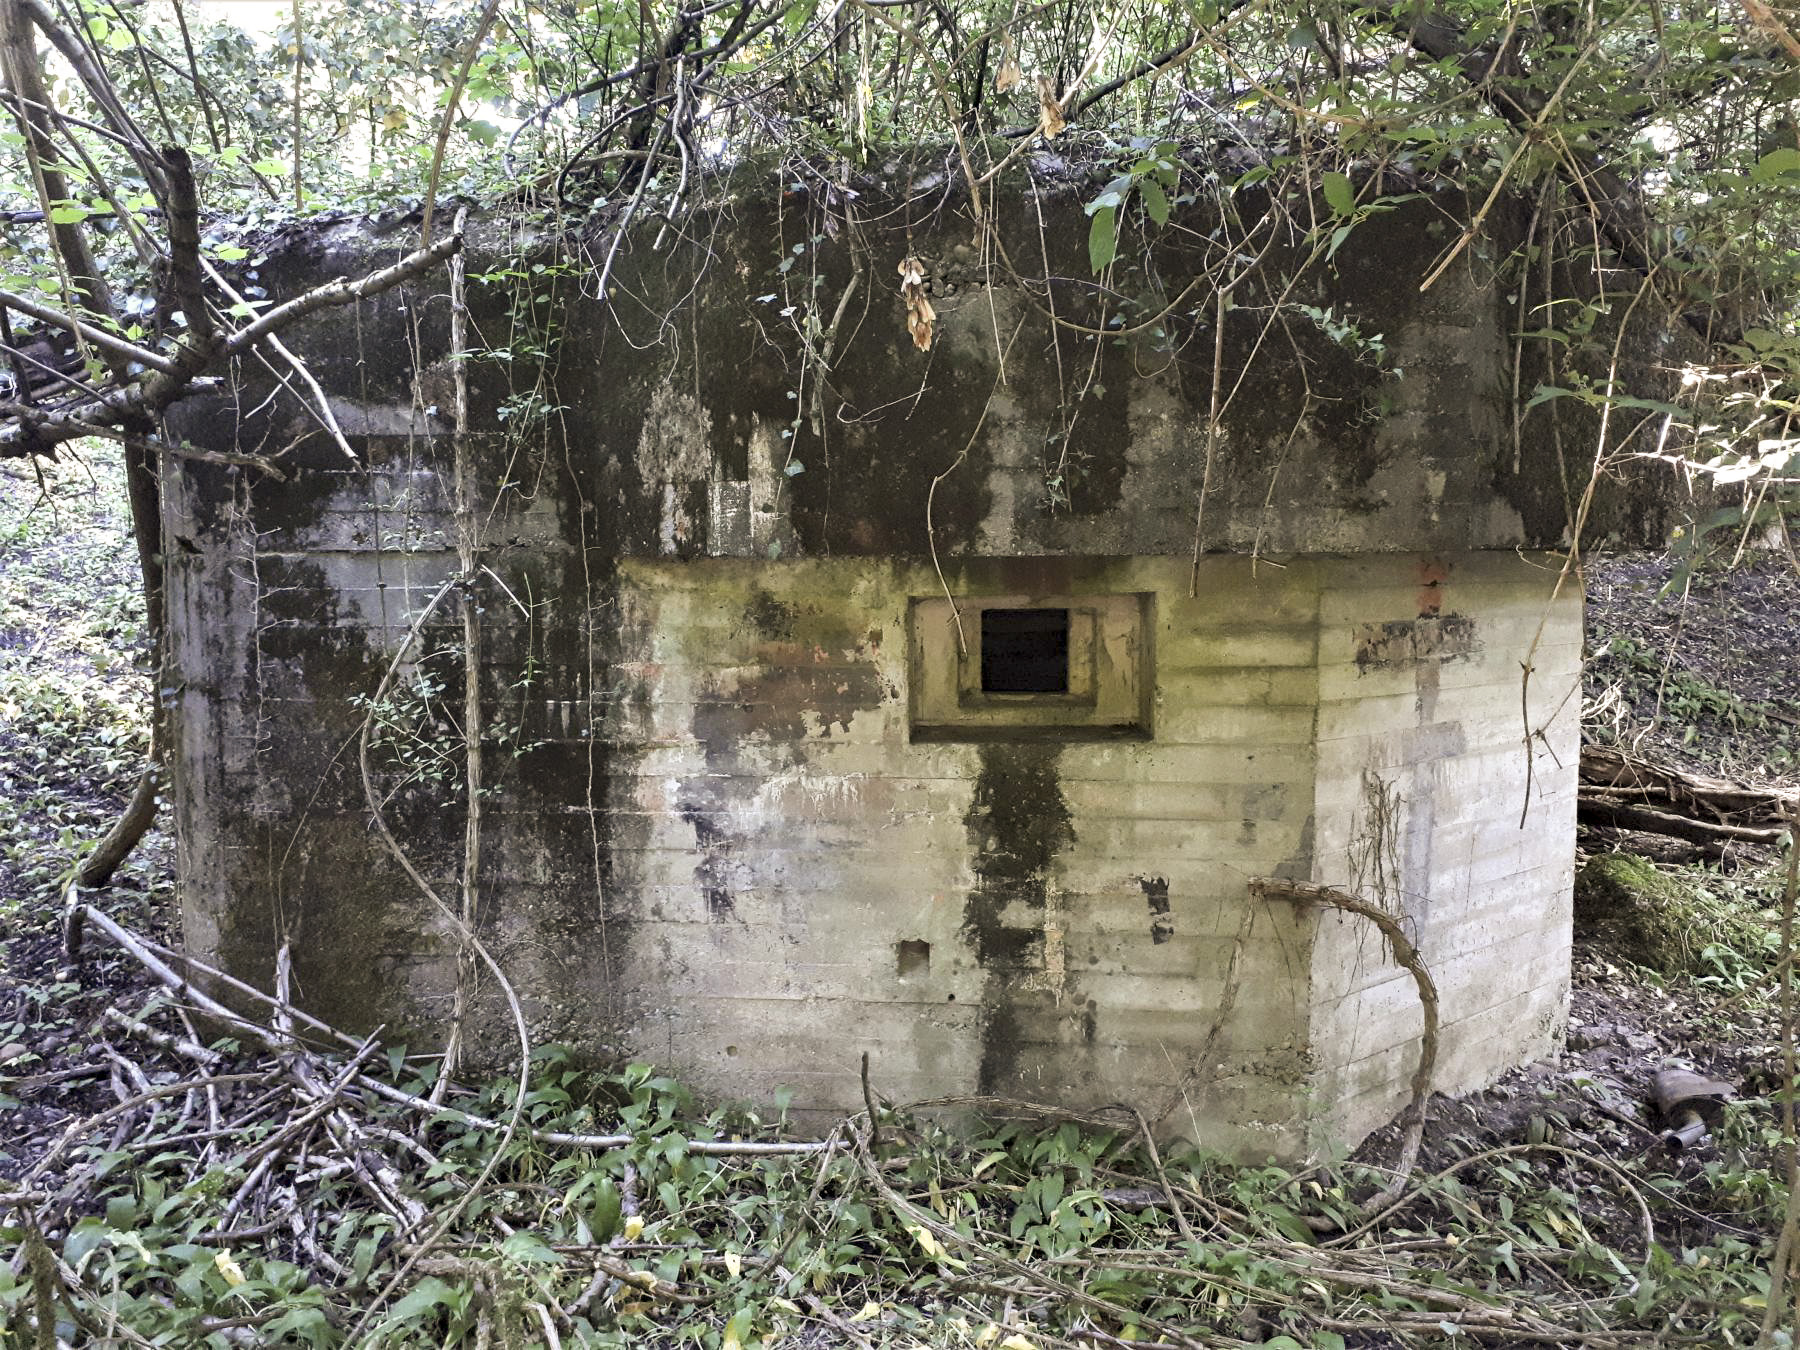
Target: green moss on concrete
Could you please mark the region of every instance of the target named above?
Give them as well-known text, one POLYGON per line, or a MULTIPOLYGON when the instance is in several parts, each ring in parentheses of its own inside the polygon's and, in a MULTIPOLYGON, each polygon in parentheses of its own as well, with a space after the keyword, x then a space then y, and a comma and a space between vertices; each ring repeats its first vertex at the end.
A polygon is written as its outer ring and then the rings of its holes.
POLYGON ((1574 892, 1575 933, 1611 956, 1668 976, 1706 973, 1714 968, 1704 955, 1708 947, 1721 946, 1743 954, 1760 953, 1765 947, 1766 926, 1752 910, 1701 872, 1665 870, 1639 855, 1618 853, 1593 856, 1577 873, 1574 892))

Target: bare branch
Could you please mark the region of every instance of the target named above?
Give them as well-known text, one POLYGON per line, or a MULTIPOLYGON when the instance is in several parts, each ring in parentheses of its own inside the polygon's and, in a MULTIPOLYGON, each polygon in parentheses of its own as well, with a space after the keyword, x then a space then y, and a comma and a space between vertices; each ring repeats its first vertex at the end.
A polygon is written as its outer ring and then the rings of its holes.
MULTIPOLYGON (((13 457, 81 436, 95 434, 95 426, 112 426, 158 415, 186 394, 198 376, 243 353, 316 311, 369 298, 423 274, 447 259, 462 246, 462 235, 453 233, 383 269, 356 280, 338 279, 272 309, 220 341, 183 343, 170 359, 128 345, 135 360, 153 356, 153 375, 107 389, 99 396, 58 410, 33 410, 31 421, 37 444, 28 445, 23 425, 15 425, 10 436, 0 433, 0 458, 13 457)), ((47 307, 18 305, 22 310, 68 326, 69 317, 47 307)), ((0 303, 12 304, 21 298, 0 291, 0 303)), ((104 334, 115 350, 123 341, 104 334)))
POLYGON ((125 359, 164 373, 175 373, 177 364, 169 358, 75 318, 54 306, 46 305, 9 291, 0 290, 0 304, 43 322, 77 334, 86 341, 125 359))
POLYGON ((271 333, 279 332, 317 310, 344 305, 378 294, 426 272, 446 260, 463 245, 461 234, 451 234, 409 255, 391 266, 354 281, 341 278, 267 311, 252 323, 227 337, 221 346, 223 355, 238 355, 271 333))
POLYGON ((167 186, 167 224, 171 286, 185 318, 191 341, 203 344, 211 341, 214 329, 201 280, 199 208, 191 161, 186 150, 171 144, 163 148, 162 155, 167 186))

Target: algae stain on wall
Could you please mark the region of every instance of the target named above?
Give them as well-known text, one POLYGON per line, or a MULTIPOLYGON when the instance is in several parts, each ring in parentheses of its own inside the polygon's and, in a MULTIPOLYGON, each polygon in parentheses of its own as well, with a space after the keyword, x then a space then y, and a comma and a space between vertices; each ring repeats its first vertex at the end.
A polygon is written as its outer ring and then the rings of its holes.
POLYGON ((765 787, 774 780, 806 780, 808 763, 838 734, 845 734, 856 714, 875 710, 898 697, 879 666, 879 644, 851 630, 837 606, 807 602, 731 575, 727 596, 744 617, 728 639, 732 659, 743 664, 712 670, 696 690, 689 728, 702 753, 702 771, 683 777, 677 792, 676 808, 694 832, 699 857, 694 871, 710 923, 738 920, 737 892, 757 884, 757 865, 744 857, 768 832, 765 787))
POLYGON ((979 1083, 982 1093, 1032 1095, 1033 1048, 1049 1040, 1092 1045, 1097 1031, 1095 1008, 1081 994, 1065 958, 1071 895, 1058 885, 1056 861, 1076 841, 1073 821, 1059 778, 1061 747, 1049 744, 983 743, 978 750, 978 771, 964 823, 972 851, 975 882, 965 902, 961 932, 984 976, 979 1083))

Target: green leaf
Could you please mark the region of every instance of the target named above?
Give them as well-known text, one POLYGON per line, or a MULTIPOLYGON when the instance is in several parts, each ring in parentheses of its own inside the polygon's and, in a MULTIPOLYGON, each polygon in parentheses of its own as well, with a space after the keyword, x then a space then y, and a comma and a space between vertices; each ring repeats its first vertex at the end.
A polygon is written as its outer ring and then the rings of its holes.
POLYGON ((1800 172, 1800 149, 1782 147, 1763 155, 1756 164, 1751 175, 1754 182, 1765 182, 1790 173, 1800 172))
POLYGON ((622 1201, 620 1191, 611 1178, 604 1178, 596 1184, 593 1204, 589 1216, 589 1223, 595 1241, 602 1243, 609 1241, 618 1231, 621 1220, 622 1201))
POLYGON ((77 224, 86 219, 90 213, 86 207, 72 203, 64 203, 52 207, 49 213, 50 222, 59 225, 77 224))
POLYGON ((1262 1208, 1263 1216, 1272 1220, 1277 1228, 1286 1236, 1298 1243, 1310 1245, 1317 1241, 1316 1236, 1303 1218, 1287 1207, 1273 1204, 1265 1204, 1262 1208))
POLYGON ((1116 222, 1117 208, 1108 206, 1094 212, 1090 228, 1089 241, 1089 253, 1091 268, 1097 274, 1116 260, 1116 222))
POLYGON ((248 256, 248 250, 237 245, 229 245, 215 249, 215 256, 218 260, 228 262, 240 260, 248 256))
POLYGON ((1167 223, 1170 213, 1170 209, 1167 197, 1161 185, 1153 179, 1147 178, 1139 182, 1139 190, 1144 202, 1145 210, 1156 225, 1161 226, 1167 223))
POLYGON ((1355 209, 1355 193, 1350 181, 1343 173, 1328 171, 1322 175, 1322 191, 1328 204, 1336 215, 1342 217, 1351 215, 1355 209))
POLYGON ((560 1264, 561 1258, 546 1242, 540 1234, 526 1230, 520 1230, 509 1235, 501 1245, 500 1252, 506 1257, 521 1264, 560 1264))
POLYGON ((451 1302, 451 1288, 446 1282, 436 1277, 428 1276, 396 1303, 390 1314, 391 1321, 404 1321, 416 1318, 437 1308, 449 1306, 451 1302))
POLYGON ((106 1230, 99 1220, 90 1218, 79 1221, 65 1241, 63 1255, 66 1262, 79 1268, 84 1258, 106 1240, 106 1230))
POLYGON ((328 1344, 332 1334, 331 1324, 320 1309, 312 1307, 295 1307, 262 1328, 261 1334, 275 1341, 285 1336, 297 1336, 312 1345, 328 1344))

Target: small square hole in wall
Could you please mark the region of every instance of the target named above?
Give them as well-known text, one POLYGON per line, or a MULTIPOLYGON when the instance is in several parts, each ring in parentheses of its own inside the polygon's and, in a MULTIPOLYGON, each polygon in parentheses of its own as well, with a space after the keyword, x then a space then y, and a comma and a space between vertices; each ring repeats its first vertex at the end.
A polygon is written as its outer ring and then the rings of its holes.
POLYGON ((929 973, 930 965, 930 943, 920 940, 903 940, 897 944, 897 973, 902 978, 929 973))
POLYGON ((982 693, 1019 694, 1064 694, 1069 693, 1070 611, 1065 608, 1012 609, 988 608, 981 611, 980 686, 982 693))

